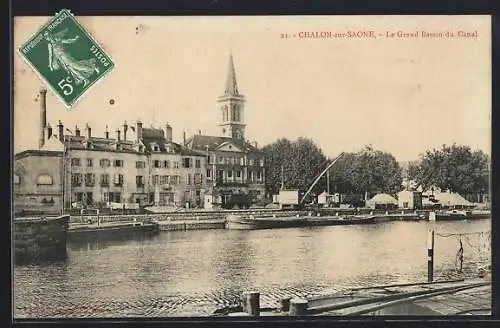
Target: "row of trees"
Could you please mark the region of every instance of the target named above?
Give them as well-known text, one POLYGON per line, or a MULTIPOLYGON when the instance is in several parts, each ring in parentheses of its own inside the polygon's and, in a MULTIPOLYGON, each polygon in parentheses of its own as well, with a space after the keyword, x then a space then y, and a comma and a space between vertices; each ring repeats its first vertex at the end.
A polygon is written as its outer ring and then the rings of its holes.
MULTIPOLYGON (((433 185, 467 195, 487 192, 489 185, 489 158, 483 151, 472 151, 469 146, 445 145, 440 149, 427 150, 418 161, 410 163, 406 173, 392 154, 375 149, 371 146, 366 146, 358 152, 345 153, 329 170, 330 178, 330 192, 336 192, 358 194, 384 192, 394 194, 401 190, 404 175, 413 180, 425 189, 433 185)), ((272 194, 278 193, 283 182, 285 188, 305 190, 309 188, 317 176, 325 169, 332 159, 324 155, 322 151, 310 138, 300 138, 295 141, 282 138, 262 148, 266 154, 266 177, 268 192, 272 194)), ((327 189, 326 182, 326 176, 323 176, 314 189, 313 193, 320 193, 327 189)))

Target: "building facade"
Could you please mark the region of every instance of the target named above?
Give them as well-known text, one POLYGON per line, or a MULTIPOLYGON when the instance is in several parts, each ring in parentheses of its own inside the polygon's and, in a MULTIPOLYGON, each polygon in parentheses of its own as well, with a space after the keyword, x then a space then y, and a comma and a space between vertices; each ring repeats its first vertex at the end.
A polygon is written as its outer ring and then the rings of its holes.
POLYGON ((172 128, 168 123, 162 128, 145 128, 140 120, 134 125, 123 124, 110 134, 107 124, 103 135, 95 136, 87 123, 82 132, 77 125, 71 132, 60 120, 54 130, 46 119, 46 90, 41 90, 39 98, 40 114, 39 149, 27 151, 16 155, 16 166, 25 168, 14 173, 16 204, 19 208, 48 208, 50 204, 63 212, 71 208, 92 207, 111 207, 137 208, 143 206, 210 207, 216 203, 226 207, 234 205, 246 207, 265 199, 265 178, 264 153, 258 149, 256 144, 245 139, 244 107, 246 98, 239 93, 233 59, 231 55, 224 93, 216 99, 219 106, 221 136, 195 135, 179 144, 172 141, 172 128))
POLYGON ((139 120, 133 127, 124 122, 111 136, 107 126, 103 136, 93 136, 91 127, 87 124, 82 132, 77 125, 72 132, 59 121, 55 132, 45 119, 45 91, 40 92, 41 131, 39 141, 40 149, 21 152, 15 156, 14 189, 14 205, 18 210, 49 209, 53 212, 65 211, 71 208, 94 207, 137 208, 141 206, 154 206, 199 207, 203 205, 204 192, 206 188, 205 163, 206 157, 172 141, 172 127, 166 123, 165 128, 144 128, 139 120))
POLYGON ((13 170, 13 209, 14 213, 39 213, 59 214, 62 207, 63 192, 62 187, 62 160, 63 162, 62 152, 52 151, 26 150, 15 155, 13 170))
POLYGON ((264 164, 265 154, 257 148, 256 143, 252 143, 245 139, 244 107, 246 98, 239 92, 233 58, 231 54, 229 61, 228 73, 224 93, 217 100, 220 112, 220 124, 221 132, 220 136, 207 136, 200 133, 189 138, 185 143, 188 148, 206 157, 206 163, 205 167, 207 183, 207 190, 205 202, 205 207, 210 207, 215 204, 224 207, 246 207, 265 199, 265 169, 264 164))

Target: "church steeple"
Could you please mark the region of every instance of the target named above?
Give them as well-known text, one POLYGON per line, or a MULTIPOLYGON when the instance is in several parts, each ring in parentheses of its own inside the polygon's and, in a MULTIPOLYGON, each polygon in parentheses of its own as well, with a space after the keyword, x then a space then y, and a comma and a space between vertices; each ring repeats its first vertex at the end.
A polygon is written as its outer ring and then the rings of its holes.
POLYGON ((244 96, 239 93, 236 76, 235 68, 232 54, 230 54, 224 94, 217 99, 220 105, 221 115, 221 121, 220 125, 222 129, 222 135, 228 137, 240 139, 244 139, 244 133, 245 127, 243 113, 244 115, 244 106, 245 100, 244 96))
POLYGON ((235 96, 239 95, 238 87, 237 82, 236 75, 233 58, 232 54, 230 54, 226 82, 225 90, 224 94, 227 95, 231 96, 235 96))

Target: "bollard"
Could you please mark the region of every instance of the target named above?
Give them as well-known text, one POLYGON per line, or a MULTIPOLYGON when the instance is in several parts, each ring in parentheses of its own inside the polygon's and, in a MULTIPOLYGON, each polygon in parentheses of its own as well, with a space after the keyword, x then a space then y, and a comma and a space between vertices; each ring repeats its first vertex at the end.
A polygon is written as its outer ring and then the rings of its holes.
POLYGON ((433 280, 433 270, 434 250, 434 230, 429 230, 428 235, 428 282, 432 282, 433 280))
POLYGON ((258 292, 251 291, 249 292, 245 292, 243 295, 242 304, 243 312, 245 312, 251 316, 260 316, 260 293, 258 292))
POLYGON ((290 300, 290 302, 289 315, 294 316, 306 315, 307 313, 308 305, 308 301, 304 299, 300 298, 295 298, 290 300))
POLYGON ((283 312, 288 312, 290 309, 290 303, 291 297, 285 297, 280 299, 280 311, 283 312))

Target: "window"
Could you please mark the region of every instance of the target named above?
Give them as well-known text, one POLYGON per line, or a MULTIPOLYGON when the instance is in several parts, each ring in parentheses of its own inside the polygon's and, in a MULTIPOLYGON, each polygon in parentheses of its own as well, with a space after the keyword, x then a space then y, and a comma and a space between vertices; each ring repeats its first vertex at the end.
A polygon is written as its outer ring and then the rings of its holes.
POLYGON ((192 167, 191 163, 191 161, 192 163, 191 158, 190 158, 186 157, 188 158, 183 158, 183 168, 188 168, 192 167))
POLYGON ((166 160, 164 160, 163 165, 163 167, 168 168, 170 168, 170 162, 166 160))
POLYGON ((192 181, 191 179, 192 179, 191 175, 189 172, 186 177, 186 183, 187 185, 191 185, 192 181))
POLYGON ((213 164, 213 157, 209 156, 208 155, 207 160, 209 164, 213 164))
POLYGON ((109 186, 109 175, 107 174, 101 174, 100 181, 100 185, 103 186, 109 186))
POLYGON ((158 183, 159 176, 158 175, 154 175, 152 181, 153 185, 157 185, 158 183))
POLYGON ((180 177, 178 176, 171 176, 170 181, 171 184, 174 185, 178 184, 180 180, 180 177))
POLYGON ((37 177, 36 184, 39 185, 51 185, 53 184, 53 180, 51 176, 46 174, 42 174, 37 177))
POLYGON ((211 178, 211 171, 212 170, 208 169, 206 174, 207 178, 211 178))
POLYGON ((239 171, 236 171, 236 176, 237 178, 241 178, 241 170, 237 170, 239 171))
POLYGON ((72 182, 72 186, 81 186, 82 182, 82 174, 80 173, 75 173, 71 175, 72 182))
POLYGON ((194 176, 194 183, 197 184, 202 184, 202 174, 198 173, 197 172, 194 176))
POLYGON ((197 159, 195 162, 195 168, 200 168, 201 166, 201 160, 197 159))
POLYGON ((156 168, 160 168, 160 161, 158 160, 154 160, 154 167, 156 168))
POLYGON ((254 165, 254 160, 252 159, 249 160, 249 164, 250 166, 254 165))
POLYGON ((87 173, 85 176, 85 186, 94 186, 95 180, 95 175, 91 173, 87 173))
POLYGON ((114 185, 117 186, 122 186, 123 184, 123 175, 121 174, 115 174, 113 180, 114 185))
POLYGON ((13 177, 13 183, 16 185, 20 184, 20 176, 16 174, 14 174, 13 177))
POLYGON ((87 163, 87 167, 93 167, 93 160, 90 158, 89 157, 86 161, 87 163))
POLYGON ((153 147, 152 146, 154 152, 159 152, 160 150, 158 145, 154 144, 153 147))
POLYGON ((136 161, 136 168, 145 168, 145 162, 143 161, 136 161))
POLYGON ((160 185, 164 185, 167 184, 168 178, 168 176, 166 175, 162 175, 164 176, 160 176, 160 185))
POLYGON ((260 180, 261 180, 261 171, 257 171, 257 179, 260 180))
POLYGON ((144 176, 136 176, 136 186, 139 187, 143 187, 144 185, 144 176))
POLYGON ((114 167, 123 167, 123 160, 114 160, 114 167))
POLYGON ((243 166, 244 164, 244 158, 242 158, 244 157, 240 158, 240 165, 243 166))
POLYGON ((262 159, 260 159, 260 166, 263 167, 264 165, 264 160, 262 159))
POLYGON ((247 179, 250 180, 251 180, 252 174, 251 173, 253 172, 249 171, 247 173, 247 179))
POLYGON ((108 159, 101 159, 100 162, 100 166, 104 168, 105 167, 109 167, 110 165, 110 160, 108 159))
POLYGON ((227 177, 230 178, 232 178, 233 174, 233 171, 231 170, 230 169, 227 173, 227 177))
POLYGON ((80 159, 78 158, 72 158, 71 161, 71 166, 80 166, 80 159))
POLYGON ((108 192, 110 193, 105 193, 105 200, 107 197, 107 201, 112 202, 120 203, 121 201, 121 193, 119 192, 108 192))
POLYGON ((179 162, 174 162, 173 165, 174 163, 174 168, 178 169, 179 167, 179 162))
POLYGON ((223 157, 219 157, 219 162, 220 164, 224 164, 224 158, 223 157))

